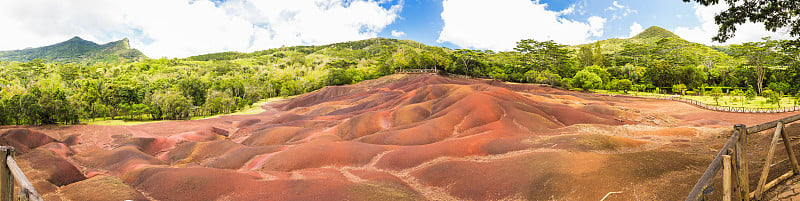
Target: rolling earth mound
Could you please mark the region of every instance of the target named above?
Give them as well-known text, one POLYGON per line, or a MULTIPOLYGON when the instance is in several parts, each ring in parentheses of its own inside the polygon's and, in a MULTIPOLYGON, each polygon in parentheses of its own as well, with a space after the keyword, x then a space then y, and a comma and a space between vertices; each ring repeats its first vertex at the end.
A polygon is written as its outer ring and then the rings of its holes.
POLYGON ((738 114, 707 111, 684 103, 659 100, 600 96, 537 85, 506 83, 492 80, 452 78, 426 74, 398 74, 347 86, 330 86, 308 94, 267 104, 261 114, 224 116, 200 120, 160 122, 126 126, 81 125, 57 127, 34 126, 22 128, 5 128, 0 130, 0 143, 16 147, 19 164, 46 200, 427 200, 599 200, 608 192, 623 192, 609 197, 618 200, 675 200, 682 199, 724 142, 721 137, 726 129, 739 122, 765 122, 792 114, 738 114))

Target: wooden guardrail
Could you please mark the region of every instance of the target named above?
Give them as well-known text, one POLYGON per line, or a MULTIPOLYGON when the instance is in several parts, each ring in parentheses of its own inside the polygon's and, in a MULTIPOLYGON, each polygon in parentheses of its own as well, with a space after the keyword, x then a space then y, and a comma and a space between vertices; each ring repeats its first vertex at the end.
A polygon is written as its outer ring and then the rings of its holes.
POLYGON ((395 73, 438 73, 441 72, 437 69, 397 69, 396 68, 395 73))
POLYGON ((786 124, 800 120, 800 115, 792 116, 769 122, 750 127, 740 124, 735 125, 733 134, 712 161, 685 200, 690 201, 708 200, 708 195, 713 192, 712 184, 719 170, 723 168, 723 200, 744 200, 749 201, 750 199, 761 200, 764 193, 765 192, 794 175, 800 174, 800 167, 791 146, 790 140, 784 128, 786 124), (746 142, 748 134, 756 133, 776 127, 775 133, 774 133, 767 156, 764 160, 764 165, 755 191, 750 192, 749 170, 747 165, 746 142), (790 161, 792 170, 769 182, 766 181, 771 167, 775 149, 781 139, 788 155, 790 161))
POLYGON ((13 147, 9 146, 0 146, 0 201, 10 201, 14 200, 14 181, 20 185, 20 189, 17 200, 22 201, 42 201, 41 197, 27 178, 14 160, 15 152, 13 147))
MULTIPOLYGON (((415 74, 427 73, 440 74, 441 70, 435 69, 396 69, 394 73, 415 74)), ((467 79, 478 78, 491 79, 493 78, 483 77, 475 77, 467 75, 448 73, 446 75, 447 77, 451 77, 467 79)))

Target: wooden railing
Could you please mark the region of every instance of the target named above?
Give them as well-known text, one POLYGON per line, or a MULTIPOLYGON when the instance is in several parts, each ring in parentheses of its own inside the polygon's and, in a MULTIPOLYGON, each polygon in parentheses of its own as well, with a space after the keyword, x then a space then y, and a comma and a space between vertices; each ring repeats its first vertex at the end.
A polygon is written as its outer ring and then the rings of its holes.
POLYGON ((396 68, 395 73, 438 73, 441 72, 437 69, 397 69, 396 68))
POLYGON ((14 181, 20 185, 20 189, 17 200, 24 201, 42 201, 41 197, 16 163, 14 159, 15 152, 13 147, 9 146, 0 146, 0 163, 0 201, 10 201, 14 200, 14 181))
POLYGON ((713 192, 712 184, 719 170, 723 168, 722 200, 745 200, 749 201, 750 199, 761 200, 765 192, 794 175, 800 174, 800 169, 795 155, 791 147, 790 140, 784 128, 786 124, 800 120, 800 115, 796 115, 750 127, 740 124, 735 125, 733 134, 712 161, 685 200, 689 201, 708 200, 708 196, 713 192), (756 133, 776 127, 766 158, 764 160, 764 165, 755 191, 750 192, 749 170, 747 164, 746 143, 748 134, 756 133), (779 140, 782 140, 791 163, 790 165, 792 170, 769 182, 766 181, 772 164, 772 159, 779 140))
POLYGON ((800 111, 800 106, 785 107, 775 108, 753 108, 745 107, 723 106, 708 104, 695 100, 681 97, 677 96, 668 96, 646 95, 628 95, 622 94, 600 93, 594 93, 596 94, 610 96, 618 96, 633 97, 648 98, 668 100, 673 100, 687 103, 692 104, 699 107, 710 110, 726 112, 747 113, 780 113, 789 112, 800 111))
MULTIPOLYGON (((427 73, 440 74, 441 72, 440 70, 436 69, 396 69, 394 73, 413 74, 427 73)), ((457 74, 451 73, 447 73, 446 75, 447 77, 451 77, 467 79, 478 78, 491 79, 493 78, 485 77, 475 77, 467 75, 457 74)))

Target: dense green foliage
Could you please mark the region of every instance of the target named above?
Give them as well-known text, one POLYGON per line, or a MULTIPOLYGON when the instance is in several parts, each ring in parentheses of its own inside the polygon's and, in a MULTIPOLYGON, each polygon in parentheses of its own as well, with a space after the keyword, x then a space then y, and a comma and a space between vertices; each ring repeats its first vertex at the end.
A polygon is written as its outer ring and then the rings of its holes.
POLYGON ((451 64, 451 50, 427 46, 415 42, 380 38, 321 46, 286 47, 249 53, 237 53, 233 52, 202 55, 181 59, 146 59, 131 64, 122 59, 115 62, 77 63, 48 62, 39 58, 26 62, 4 61, 0 63, 0 124, 33 124, 76 123, 83 119, 104 117, 133 120, 181 119, 233 112, 263 98, 278 96, 290 96, 312 91, 327 85, 344 85, 393 73, 394 69, 420 66, 441 69, 451 64))
POLYGON ((127 38, 117 41, 101 45, 88 41, 82 39, 77 36, 67 41, 49 46, 34 48, 29 48, 21 50, 7 51, 0 51, 0 61, 12 61, 27 62, 36 59, 43 59, 51 62, 74 63, 87 63, 106 62, 104 63, 138 61, 147 57, 136 49, 131 49, 127 38))
MULTIPOLYGON (((736 26, 740 25, 747 22, 754 22, 763 23, 766 30, 775 31, 784 28, 788 28, 790 36, 800 36, 800 1, 792 0, 726 0, 722 3, 727 4, 728 8, 715 16, 715 23, 720 26, 717 36, 712 37, 714 41, 724 42, 733 37, 737 29, 736 26)), ((706 6, 720 3, 720 0, 682 0, 686 2, 694 1, 706 6)))
POLYGON ((786 41, 767 41, 712 48, 680 39, 663 29, 650 27, 645 33, 630 39, 615 39, 577 46, 567 46, 548 41, 520 40, 515 51, 500 52, 475 50, 455 50, 424 45, 413 41, 380 38, 318 46, 283 47, 248 53, 228 52, 200 55, 182 59, 150 59, 129 63, 125 59, 114 62, 78 63, 49 62, 38 59, 25 62, 0 61, 0 124, 31 124, 76 123, 84 119, 103 117, 134 120, 169 119, 181 119, 233 112, 263 98, 295 95, 312 91, 325 86, 349 84, 390 74, 396 70, 411 69, 437 69, 445 73, 456 74, 518 82, 539 83, 572 88, 685 93, 718 96, 732 92, 743 101, 755 99, 763 87, 772 102, 781 98, 783 94, 800 94, 800 50, 786 41))

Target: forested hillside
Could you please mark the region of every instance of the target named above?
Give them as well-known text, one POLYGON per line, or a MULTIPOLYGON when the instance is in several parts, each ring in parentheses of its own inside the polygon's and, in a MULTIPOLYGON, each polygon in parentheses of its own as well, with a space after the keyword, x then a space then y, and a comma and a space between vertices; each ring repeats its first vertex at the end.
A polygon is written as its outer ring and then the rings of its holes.
POLYGON ((500 52, 432 47, 414 41, 379 38, 319 46, 282 47, 249 53, 229 52, 200 55, 182 59, 145 59, 130 63, 125 60, 88 63, 70 63, 36 59, 25 62, 3 60, 0 64, 0 124, 31 124, 76 123, 84 119, 103 117, 143 120, 156 119, 180 119, 231 112, 267 97, 288 96, 309 92, 325 86, 349 84, 390 74, 399 69, 436 69, 449 73, 497 79, 508 81, 550 84, 566 88, 635 90, 642 91, 669 91, 673 88, 699 93, 710 87, 734 90, 788 94, 797 94, 800 84, 799 66, 800 51, 784 41, 767 41, 713 48, 683 40, 663 29, 652 27, 632 39, 613 39, 580 46, 567 46, 548 41, 521 40, 514 51, 500 52))
POLYGON ((99 62, 111 63, 114 62, 129 62, 138 61, 147 57, 138 50, 130 48, 129 41, 127 38, 117 41, 101 45, 83 39, 79 37, 73 37, 72 39, 56 44, 48 46, 36 48, 29 48, 21 50, 5 51, 0 51, 0 61, 17 61, 24 62, 31 61, 35 59, 41 59, 53 62, 74 63, 84 63, 90 65, 99 62))

